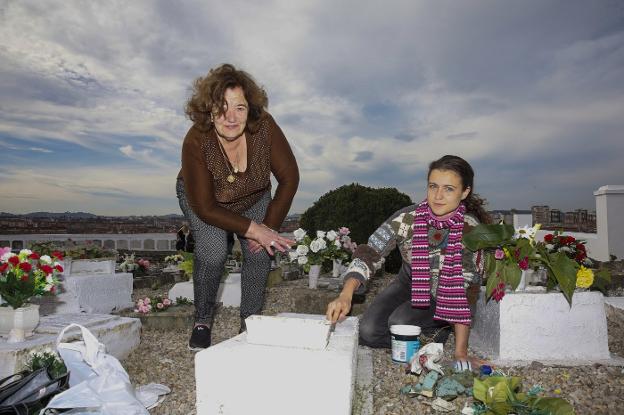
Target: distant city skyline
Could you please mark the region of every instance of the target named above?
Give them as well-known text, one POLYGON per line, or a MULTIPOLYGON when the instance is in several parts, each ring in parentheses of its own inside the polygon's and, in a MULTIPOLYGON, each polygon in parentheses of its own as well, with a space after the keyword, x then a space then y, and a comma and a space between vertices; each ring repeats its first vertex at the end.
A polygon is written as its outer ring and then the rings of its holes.
POLYGON ((227 6, 215 1, 156 2, 144 0, 116 3, 91 0, 28 0, 0 3, 0 211, 11 213, 83 211, 105 216, 180 214, 175 189, 182 140, 190 125, 182 110, 193 80, 218 64, 230 62, 250 72, 268 91, 271 112, 289 140, 299 164, 302 180, 290 212, 301 213, 327 191, 355 182, 368 187, 395 187, 416 202, 424 198, 428 162, 446 154, 458 154, 470 162, 476 171, 475 191, 488 200, 488 210, 529 209, 532 205, 547 204, 564 211, 595 208, 593 192, 603 185, 624 184, 624 116, 624 2, 605 0, 528 0, 523 2, 391 0, 386 2, 334 1, 296 2, 277 0, 259 3, 231 0, 227 6))

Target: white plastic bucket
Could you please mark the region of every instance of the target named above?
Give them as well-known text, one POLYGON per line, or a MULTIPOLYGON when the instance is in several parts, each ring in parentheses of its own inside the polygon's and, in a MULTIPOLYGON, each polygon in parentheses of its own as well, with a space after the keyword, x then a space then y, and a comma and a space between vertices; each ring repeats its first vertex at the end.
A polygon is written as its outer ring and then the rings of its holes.
POLYGON ((393 325, 390 327, 392 350, 392 361, 400 363, 408 363, 411 359, 418 351, 420 347, 419 335, 421 334, 421 329, 419 326, 411 325, 393 325))

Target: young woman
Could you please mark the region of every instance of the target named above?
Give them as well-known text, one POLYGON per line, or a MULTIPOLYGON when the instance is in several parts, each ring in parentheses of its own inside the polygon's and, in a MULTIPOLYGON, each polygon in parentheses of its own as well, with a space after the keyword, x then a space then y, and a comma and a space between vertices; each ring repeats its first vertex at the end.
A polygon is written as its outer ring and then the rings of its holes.
POLYGON ((396 324, 416 325, 421 327, 423 335, 439 342, 445 341, 452 326, 455 333, 455 355, 457 368, 463 369, 482 362, 468 355, 468 340, 472 315, 471 306, 478 296, 482 270, 481 255, 462 248, 462 235, 480 222, 488 222, 489 218, 483 207, 483 201, 474 195, 474 172, 469 163, 457 156, 447 155, 429 164, 427 196, 421 203, 401 209, 385 221, 370 237, 367 244, 358 246, 344 279, 344 287, 339 296, 328 305, 326 316, 333 323, 345 317, 351 308, 353 294, 365 292, 367 282, 374 273, 383 266, 384 259, 397 245, 403 258, 402 268, 393 282, 376 297, 360 319, 360 344, 372 347, 391 347, 390 326, 396 324))

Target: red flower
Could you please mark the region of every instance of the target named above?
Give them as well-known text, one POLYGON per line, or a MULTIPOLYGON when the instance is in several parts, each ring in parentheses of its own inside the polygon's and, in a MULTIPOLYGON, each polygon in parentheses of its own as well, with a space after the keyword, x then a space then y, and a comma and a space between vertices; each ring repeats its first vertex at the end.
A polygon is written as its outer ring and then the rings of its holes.
POLYGON ((577 240, 572 236, 568 236, 566 239, 565 244, 571 244, 575 242, 577 240))
POLYGON ((40 267, 40 268, 43 272, 47 274, 51 274, 54 270, 50 265, 45 264, 40 267))
POLYGON ((32 270, 32 266, 30 263, 26 262, 23 262, 19 264, 19 268, 26 272, 30 272, 32 270))
POLYGON ((24 274, 23 276, 22 274, 21 280, 24 281, 28 281, 29 277, 29 275, 28 274, 24 274))
POLYGON ((17 266, 18 265, 20 261, 18 257, 16 256, 11 256, 8 260, 8 262, 12 264, 13 266, 17 266))
POLYGON ((580 243, 578 243, 576 244, 576 248, 578 251, 582 251, 585 252, 586 250, 585 245, 580 243))
POLYGON ((526 257, 517 263, 520 269, 524 270, 528 269, 529 265, 529 262, 528 257, 526 257))
POLYGON ((41 257, 35 252, 32 252, 28 257, 30 259, 37 260, 41 257))
POLYGON ((548 243, 552 243, 554 236, 553 234, 548 234, 544 236, 544 241, 548 243))
POLYGON ((0 265, 0 273, 1 273, 5 272, 8 267, 8 263, 3 263, 1 264, 0 265))
POLYGON ((63 259, 63 253, 59 251, 53 251, 51 255, 56 258, 60 261, 64 260, 63 259))
POLYGON ((55 265, 54 269, 55 268, 58 272, 63 272, 63 267, 59 265, 55 265))

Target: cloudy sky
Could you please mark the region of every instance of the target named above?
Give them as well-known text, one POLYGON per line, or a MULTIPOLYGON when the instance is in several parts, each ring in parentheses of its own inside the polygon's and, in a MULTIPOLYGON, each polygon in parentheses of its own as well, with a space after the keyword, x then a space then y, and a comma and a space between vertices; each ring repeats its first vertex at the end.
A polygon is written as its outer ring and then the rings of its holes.
POLYGON ((0 0, 0 211, 18 213, 37 211, 86 211, 107 215, 179 213, 173 185, 180 165, 181 141, 190 125, 182 110, 192 80, 217 65, 228 61, 250 72, 268 90, 271 111, 292 145, 301 170, 301 183, 291 211, 302 212, 328 190, 354 182, 373 187, 395 187, 417 200, 423 198, 427 163, 445 154, 458 154, 470 161, 476 170, 476 188, 492 209, 527 208, 534 204, 546 204, 563 209, 596 208, 592 192, 602 185, 624 183, 624 2, 620 0, 570 1, 361 1, 22 1, 0 0))

